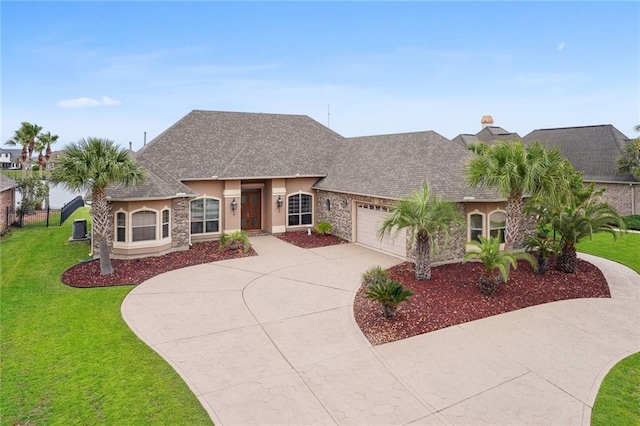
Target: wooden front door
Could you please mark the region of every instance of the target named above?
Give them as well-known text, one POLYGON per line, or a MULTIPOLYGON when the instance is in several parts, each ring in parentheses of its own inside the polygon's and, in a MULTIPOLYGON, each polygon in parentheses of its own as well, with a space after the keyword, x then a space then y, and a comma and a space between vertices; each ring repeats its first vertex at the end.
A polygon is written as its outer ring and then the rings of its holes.
POLYGON ((242 190, 241 195, 241 230, 257 230, 261 229, 261 189, 253 189, 251 190, 242 190))

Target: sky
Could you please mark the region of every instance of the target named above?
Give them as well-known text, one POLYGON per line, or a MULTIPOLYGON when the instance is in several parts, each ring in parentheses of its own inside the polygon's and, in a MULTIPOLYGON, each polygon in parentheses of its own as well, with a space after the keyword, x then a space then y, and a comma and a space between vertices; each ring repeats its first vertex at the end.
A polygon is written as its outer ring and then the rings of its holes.
POLYGON ((478 133, 482 116, 493 115, 494 124, 523 136, 535 129, 604 124, 611 124, 628 136, 635 136, 633 127, 640 123, 640 2, 156 2, 1 2, 0 6, 1 32, 1 142, 8 141, 25 120, 60 136, 57 148, 90 136, 110 139, 124 147, 142 148, 145 131, 148 142, 194 109, 307 115, 346 137, 433 130, 450 139, 461 133, 478 133))

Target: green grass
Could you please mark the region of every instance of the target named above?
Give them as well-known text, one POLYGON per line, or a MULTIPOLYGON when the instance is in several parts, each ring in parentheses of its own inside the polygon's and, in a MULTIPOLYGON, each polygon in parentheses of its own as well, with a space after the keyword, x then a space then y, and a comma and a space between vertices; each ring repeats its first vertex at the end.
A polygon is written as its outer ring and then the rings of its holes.
POLYGON ((22 171, 20 170, 2 170, 2 174, 12 179, 20 178, 22 175, 21 176, 22 171))
POLYGON ((631 426, 640 425, 640 352, 629 356, 616 364, 604 379, 594 404, 592 412, 591 425, 596 426, 607 426, 612 425, 623 426, 627 425, 631 426))
POLYGON ((620 234, 616 242, 612 235, 607 233, 599 233, 594 235, 592 240, 586 239, 582 240, 577 246, 578 251, 609 259, 625 265, 640 273, 640 234, 636 233, 628 233, 620 234))
POLYGON ((27 424, 212 424, 209 416, 176 372, 157 354, 138 339, 122 320, 120 309, 121 303, 132 287, 81 289, 70 288, 60 282, 59 277, 65 269, 88 256, 89 246, 84 243, 68 243, 74 218, 89 218, 87 208, 81 208, 62 227, 14 229, 0 243, 1 284, 0 315, 1 337, 1 372, 0 425, 27 424))

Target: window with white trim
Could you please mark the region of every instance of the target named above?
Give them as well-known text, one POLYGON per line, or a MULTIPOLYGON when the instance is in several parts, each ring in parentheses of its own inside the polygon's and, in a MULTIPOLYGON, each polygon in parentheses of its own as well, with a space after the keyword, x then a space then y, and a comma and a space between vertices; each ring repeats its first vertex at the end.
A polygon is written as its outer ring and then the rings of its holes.
POLYGON ((118 212, 116 215, 116 242, 126 242, 126 213, 122 212, 118 212))
POLYGON ((190 208, 191 234, 210 233, 215 233, 219 232, 220 211, 220 202, 218 199, 210 198, 202 198, 191 201, 190 208))
POLYGON ((469 241, 480 241, 479 237, 484 235, 484 218, 482 214, 477 213, 473 213, 469 215, 469 241))
POLYGON ((169 236, 170 222, 170 209, 166 209, 162 211, 162 238, 168 238, 169 236))
POLYGON ((501 243, 505 243, 506 223, 506 216, 505 212, 501 211, 495 211, 489 215, 489 233, 491 237, 499 237, 501 243))
POLYGON ((132 242, 156 240, 157 216, 156 212, 148 210, 142 210, 132 214, 132 242))
POLYGON ((288 198, 288 226, 311 225, 313 222, 313 195, 300 193, 291 195, 288 198))

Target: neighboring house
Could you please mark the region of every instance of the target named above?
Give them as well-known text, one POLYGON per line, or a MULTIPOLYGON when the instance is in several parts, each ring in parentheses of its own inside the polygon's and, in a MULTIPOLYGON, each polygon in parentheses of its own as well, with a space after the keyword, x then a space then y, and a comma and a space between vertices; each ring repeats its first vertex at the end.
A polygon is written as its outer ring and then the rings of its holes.
POLYGON ((434 132, 427 132, 354 138, 345 138, 306 116, 294 115, 198 111, 191 112, 134 154, 137 161, 149 171, 146 184, 129 188, 109 187, 107 193, 111 206, 114 231, 110 243, 115 256, 155 255, 171 251, 187 249, 192 242, 219 238, 222 233, 240 230, 279 233, 296 230, 304 230, 322 220, 331 221, 338 236, 404 257, 408 256, 406 236, 378 241, 377 232, 389 204, 419 188, 423 179, 428 179, 433 192, 459 204, 466 216, 467 228, 459 231, 451 248, 440 254, 440 260, 462 257, 466 241, 481 235, 498 234, 505 226, 504 200, 491 191, 471 190, 464 185, 462 170, 471 152, 434 132))
POLYGON ((14 149, 0 148, 0 169, 18 169, 21 167, 20 162, 22 151, 21 149, 14 149))
POLYGON ((10 224, 9 216, 10 217, 9 211, 15 206, 15 188, 17 185, 15 181, 5 176, 4 174, 0 173, 0 232, 4 231, 10 224))
POLYGON ((472 134, 461 134, 455 137, 452 141, 465 147, 473 143, 483 142, 490 145, 498 141, 512 141, 516 140, 520 141, 523 139, 516 133, 510 132, 498 126, 493 126, 494 122, 492 116, 483 116, 481 122, 482 130, 474 135, 472 134))
POLYGON ((640 214, 640 180, 636 179, 630 175, 621 175, 616 172, 616 159, 620 155, 622 147, 630 140, 612 125, 589 126, 545 129, 534 130, 523 138, 526 144, 538 141, 549 148, 558 148, 564 157, 570 161, 575 169, 584 173, 583 178, 586 183, 595 182, 597 187, 607 187, 603 198, 615 206, 622 215, 640 214))

